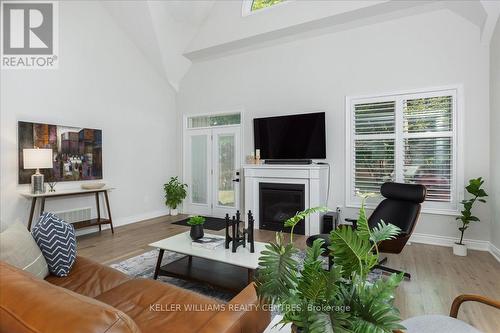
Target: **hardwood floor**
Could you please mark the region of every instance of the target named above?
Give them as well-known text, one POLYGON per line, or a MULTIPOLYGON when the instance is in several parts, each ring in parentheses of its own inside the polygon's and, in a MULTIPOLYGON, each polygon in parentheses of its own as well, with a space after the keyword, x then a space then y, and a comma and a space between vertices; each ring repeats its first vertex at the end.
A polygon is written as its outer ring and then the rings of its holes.
MULTIPOLYGON (((500 300, 500 263, 494 259, 492 255, 486 252, 476 251, 469 251, 468 257, 458 257, 453 255, 450 248, 420 244, 411 244, 406 246, 401 255, 388 255, 388 261, 387 266, 408 271, 412 276, 412 281, 403 281, 398 289, 395 302, 404 318, 425 314, 449 314, 451 304, 455 296, 467 293, 478 294, 500 300)), ((110 230, 78 237, 78 254, 106 264, 118 262, 150 250, 149 243, 189 230, 188 227, 171 224, 185 217, 181 215, 175 217, 164 217, 145 221, 115 228, 114 236, 110 230)), ((466 303, 460 308, 459 319, 464 320, 485 333, 495 333, 500 331, 500 311, 481 304, 466 303)), ((255 239, 259 241, 272 241, 274 237, 274 232, 256 230, 255 239)), ((294 241, 299 248, 305 248, 305 236, 294 236, 294 241)), ((224 234, 224 230, 213 233, 224 234)))

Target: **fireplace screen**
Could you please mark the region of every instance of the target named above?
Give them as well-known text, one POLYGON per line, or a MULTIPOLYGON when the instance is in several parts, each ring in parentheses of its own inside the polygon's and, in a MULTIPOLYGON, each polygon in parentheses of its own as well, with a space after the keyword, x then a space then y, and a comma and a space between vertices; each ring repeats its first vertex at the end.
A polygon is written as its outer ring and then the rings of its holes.
MULTIPOLYGON (((297 213, 305 209, 305 188, 304 184, 292 184, 270 183, 259 183, 259 212, 259 229, 278 231, 290 232, 290 228, 283 228, 284 221, 297 213)), ((294 234, 305 234, 305 221, 303 220, 298 223, 294 229, 294 234)))

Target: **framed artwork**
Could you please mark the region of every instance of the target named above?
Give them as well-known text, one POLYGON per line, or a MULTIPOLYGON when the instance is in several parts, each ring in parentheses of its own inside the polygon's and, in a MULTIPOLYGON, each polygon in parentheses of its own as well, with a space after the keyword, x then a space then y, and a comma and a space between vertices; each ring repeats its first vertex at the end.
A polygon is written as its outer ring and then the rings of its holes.
POLYGON ((19 184, 29 184, 31 181, 31 176, 36 170, 25 170, 23 167, 23 149, 28 148, 50 148, 53 152, 53 169, 41 169, 40 172, 44 174, 46 181, 58 182, 65 181, 76 181, 102 179, 102 130, 36 123, 19 121, 18 124, 18 180, 19 184))

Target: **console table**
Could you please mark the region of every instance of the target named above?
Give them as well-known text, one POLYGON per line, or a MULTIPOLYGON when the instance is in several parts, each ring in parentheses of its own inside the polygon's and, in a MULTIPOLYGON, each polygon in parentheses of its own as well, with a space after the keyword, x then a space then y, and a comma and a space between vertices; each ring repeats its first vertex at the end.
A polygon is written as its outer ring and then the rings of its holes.
POLYGON ((40 199, 40 215, 44 212, 46 199, 60 197, 64 197, 82 195, 94 195, 96 200, 97 218, 72 223, 75 229, 78 229, 95 226, 99 227, 100 232, 102 225, 109 224, 113 234, 114 232, 108 195, 108 191, 112 190, 113 188, 106 186, 99 189, 83 189, 79 188, 71 189, 64 189, 54 192, 48 192, 37 194, 33 194, 29 192, 20 192, 21 195, 31 200, 31 205, 28 223, 28 230, 31 230, 32 223, 36 206, 37 199, 40 199), (101 192, 104 196, 107 212, 107 218, 101 217, 99 195, 101 192))

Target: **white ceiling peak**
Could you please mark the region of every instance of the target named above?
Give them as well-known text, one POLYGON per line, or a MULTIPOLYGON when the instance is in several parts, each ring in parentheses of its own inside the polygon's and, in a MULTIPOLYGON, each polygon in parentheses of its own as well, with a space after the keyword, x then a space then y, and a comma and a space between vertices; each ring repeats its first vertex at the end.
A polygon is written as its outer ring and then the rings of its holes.
POLYGON ((155 1, 151 0, 139 1, 120 0, 122 1, 101 1, 119 27, 127 34, 129 38, 141 51, 145 57, 158 73, 166 79, 173 89, 178 90, 180 81, 191 65, 191 61, 182 55, 183 51, 194 36, 213 5, 213 0, 205 1, 155 1))
POLYGON ((163 78, 167 79, 162 62, 161 52, 155 37, 155 32, 148 6, 145 1, 101 1, 101 3, 108 12, 118 26, 129 38, 143 54, 150 64, 163 78))
POLYGON ((482 30, 481 37, 482 43, 485 45, 489 45, 493 36, 497 22, 499 21, 500 11, 500 0, 480 0, 487 14, 487 18, 484 23, 482 30))

